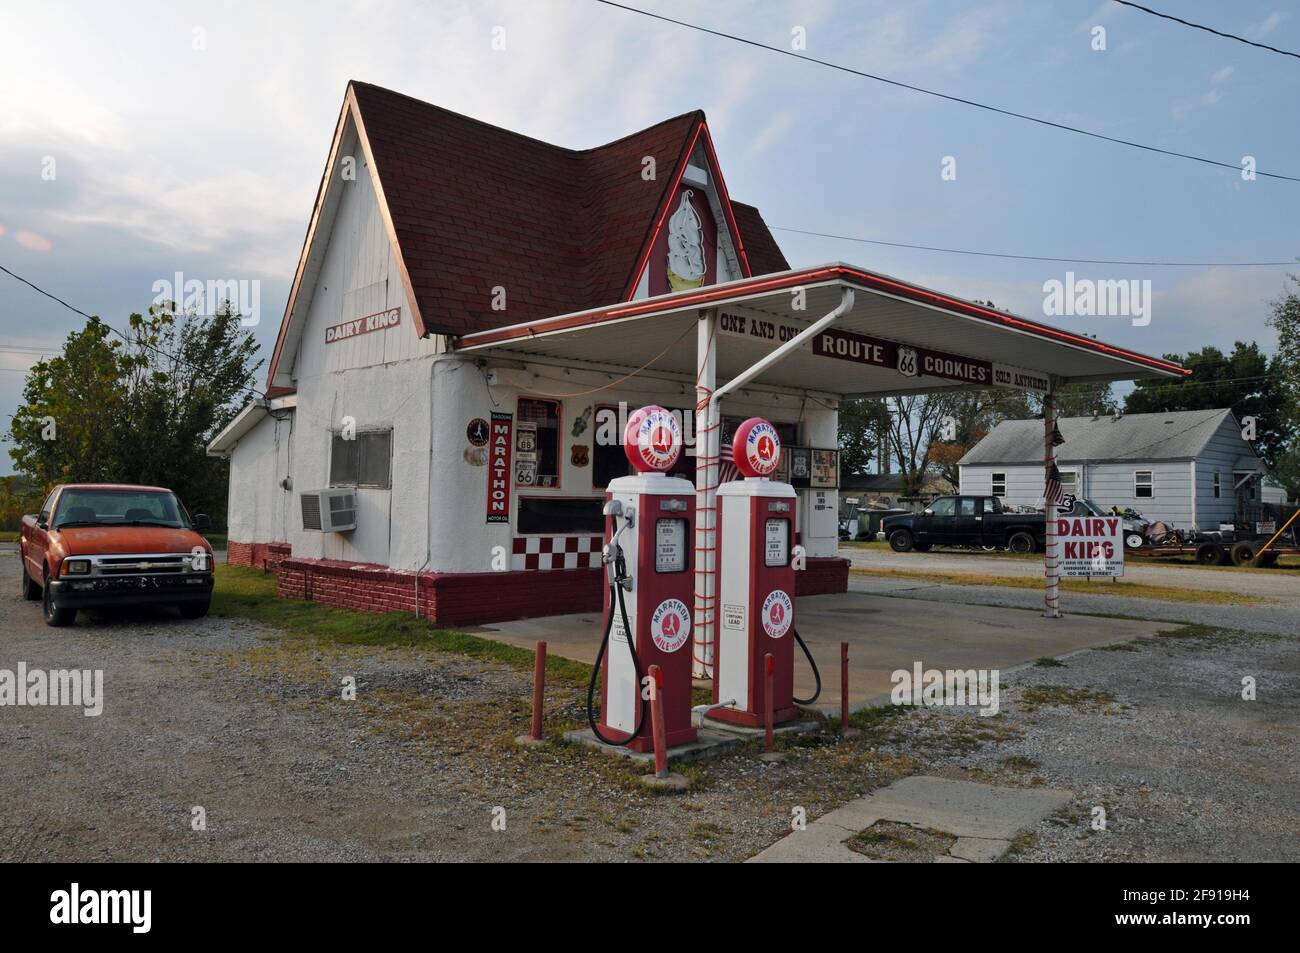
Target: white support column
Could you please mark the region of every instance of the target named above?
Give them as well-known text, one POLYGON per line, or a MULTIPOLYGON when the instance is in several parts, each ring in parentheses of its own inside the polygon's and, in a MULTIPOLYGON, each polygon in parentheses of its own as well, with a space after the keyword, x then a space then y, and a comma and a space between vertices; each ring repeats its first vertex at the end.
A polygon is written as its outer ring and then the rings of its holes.
MULTIPOLYGON (((1056 534, 1057 507, 1044 499, 1045 529, 1044 571, 1045 579, 1044 618, 1060 618, 1059 597, 1059 545, 1056 534)), ((1044 485, 1046 497, 1046 485, 1052 468, 1055 463, 1055 448, 1053 437, 1057 423, 1057 413, 1054 380, 1051 389, 1044 397, 1044 485)))
POLYGON ((715 624, 717 591, 716 558, 717 501, 716 490, 719 482, 720 420, 717 402, 712 399, 716 386, 717 347, 717 309, 710 308, 701 312, 697 332, 697 367, 695 429, 696 475, 695 591, 694 606, 694 652, 692 675, 698 678, 712 678, 716 638, 715 624))

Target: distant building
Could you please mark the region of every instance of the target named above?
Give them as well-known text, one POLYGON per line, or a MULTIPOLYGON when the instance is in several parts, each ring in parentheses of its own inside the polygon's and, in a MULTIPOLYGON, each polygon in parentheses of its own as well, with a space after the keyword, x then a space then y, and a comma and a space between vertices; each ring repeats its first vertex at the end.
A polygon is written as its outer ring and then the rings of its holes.
MULTIPOLYGON (((1057 458, 1066 492, 1089 498, 1102 507, 1133 507, 1149 519, 1208 530, 1243 519, 1259 519, 1260 503, 1285 504, 1287 492, 1268 481, 1266 468, 1242 433, 1242 426, 1228 409, 1147 414, 1062 418, 1058 424, 1065 443, 1057 448, 1057 458)), ((959 461, 961 493, 999 496, 1006 505, 1041 505, 1043 501, 1043 430, 1041 420, 1013 420, 1000 423, 959 461)))

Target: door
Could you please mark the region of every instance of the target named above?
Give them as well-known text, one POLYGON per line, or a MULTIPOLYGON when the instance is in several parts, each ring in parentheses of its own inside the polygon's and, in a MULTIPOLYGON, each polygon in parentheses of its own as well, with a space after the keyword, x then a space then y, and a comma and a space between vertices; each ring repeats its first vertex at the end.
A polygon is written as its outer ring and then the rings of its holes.
POLYGON ((52 517, 58 491, 56 488, 46 499, 37 518, 37 524, 26 549, 27 571, 30 578, 38 584, 42 582, 43 565, 48 544, 48 528, 42 530, 41 525, 48 526, 52 517))
POLYGON ((952 532, 952 523, 956 509, 956 497, 945 497, 934 501, 917 522, 916 540, 925 543, 940 544, 950 537, 952 532))
POLYGON ((967 545, 978 544, 982 537, 982 516, 978 505, 979 501, 976 497, 960 497, 957 501, 956 511, 950 525, 949 543, 953 545, 967 545))

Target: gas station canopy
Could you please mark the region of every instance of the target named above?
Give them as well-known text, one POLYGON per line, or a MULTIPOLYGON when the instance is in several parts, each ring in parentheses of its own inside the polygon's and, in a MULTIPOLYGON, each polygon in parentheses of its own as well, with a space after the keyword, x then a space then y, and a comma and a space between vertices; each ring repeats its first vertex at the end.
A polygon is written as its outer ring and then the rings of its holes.
POLYGON ((642 368, 694 380, 697 372, 696 350, 686 340, 704 309, 717 309, 717 381, 732 380, 837 307, 852 293, 852 305, 788 357, 763 369, 761 383, 843 397, 878 396, 999 386, 1041 392, 1071 383, 1183 376, 1189 372, 1176 364, 1022 318, 841 262, 756 277, 466 335, 456 341, 456 351, 600 364, 632 370, 642 368))

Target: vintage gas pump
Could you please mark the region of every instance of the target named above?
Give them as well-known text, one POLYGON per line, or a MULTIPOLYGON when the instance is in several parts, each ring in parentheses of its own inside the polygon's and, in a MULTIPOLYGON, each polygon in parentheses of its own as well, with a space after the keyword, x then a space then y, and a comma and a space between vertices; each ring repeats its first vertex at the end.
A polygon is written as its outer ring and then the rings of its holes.
POLYGON ((604 602, 606 624, 588 692, 588 720, 597 738, 607 744, 626 745, 638 751, 653 750, 647 677, 651 665, 659 666, 663 683, 656 687, 663 707, 667 746, 694 741, 698 733, 691 723, 692 677, 691 607, 693 596, 693 555, 695 487, 690 481, 665 474, 678 460, 683 448, 682 429, 669 410, 651 405, 631 414, 625 432, 625 452, 637 473, 612 480, 607 487, 605 564, 608 568, 608 585, 604 602), (596 671, 600 672, 603 684, 599 724, 593 709, 596 671))
POLYGON ((711 718, 753 727, 765 723, 765 655, 774 659, 773 698, 774 722, 789 721, 798 715, 796 704, 810 704, 820 695, 820 676, 810 653, 794 627, 796 494, 792 486, 768 479, 779 463, 781 446, 775 426, 761 418, 750 418, 736 431, 732 449, 733 460, 745 479, 724 483, 716 490, 720 509, 719 559, 718 639, 713 701, 733 703, 710 710, 711 718), (794 642, 798 641, 817 678, 817 692, 809 699, 796 699, 793 695, 794 642))

